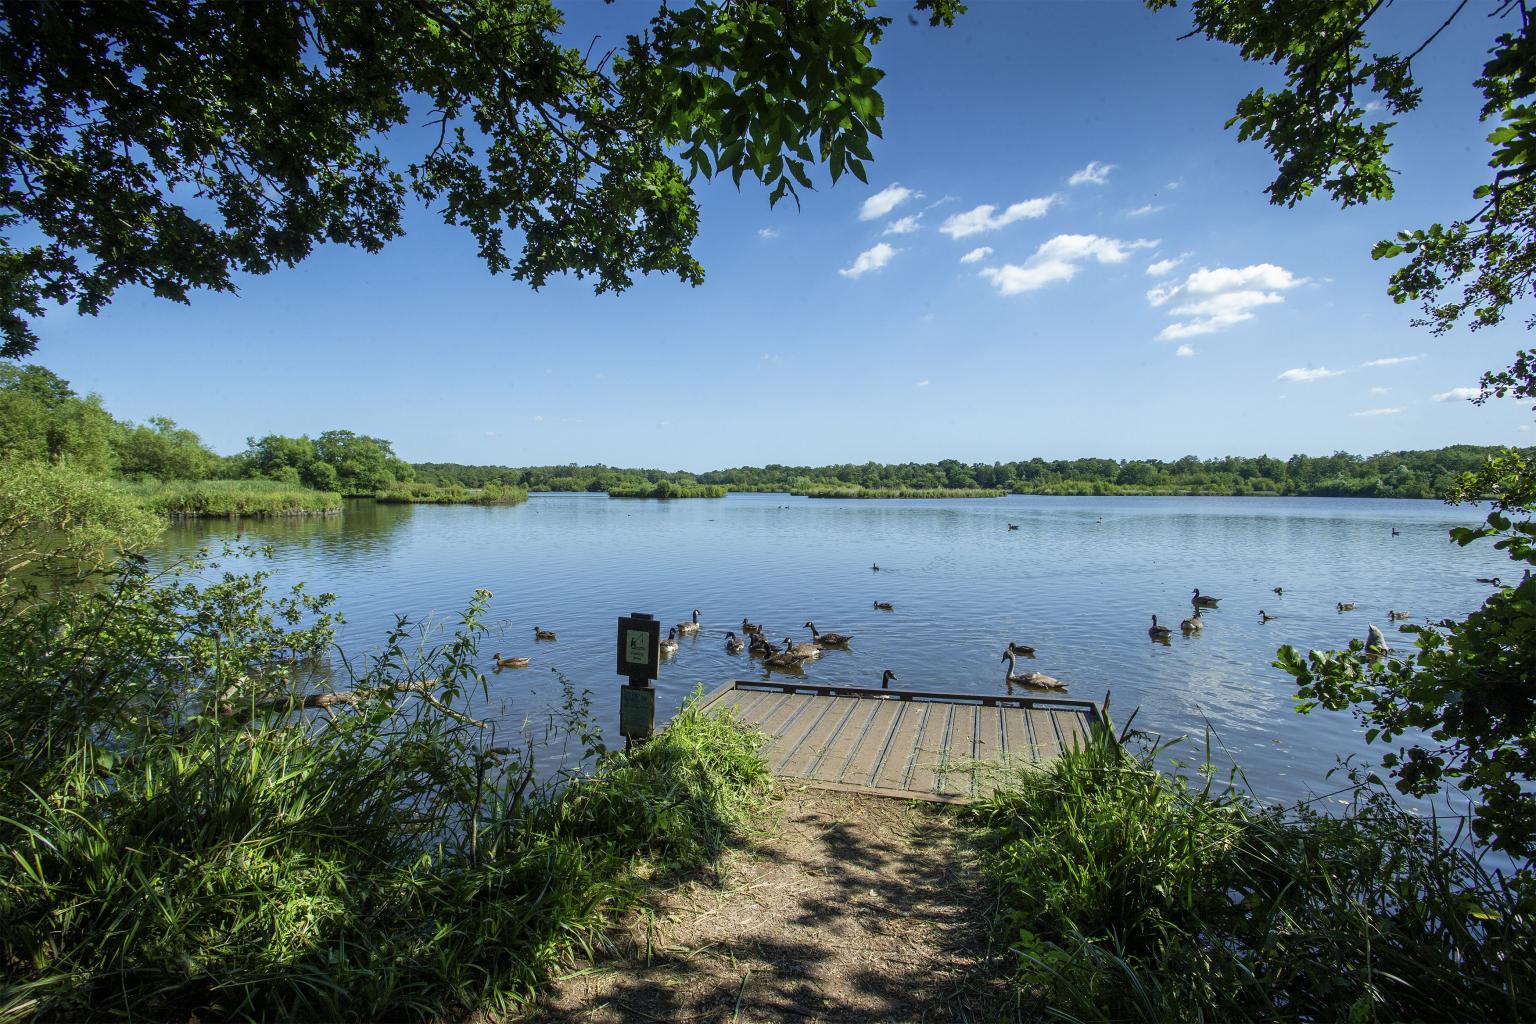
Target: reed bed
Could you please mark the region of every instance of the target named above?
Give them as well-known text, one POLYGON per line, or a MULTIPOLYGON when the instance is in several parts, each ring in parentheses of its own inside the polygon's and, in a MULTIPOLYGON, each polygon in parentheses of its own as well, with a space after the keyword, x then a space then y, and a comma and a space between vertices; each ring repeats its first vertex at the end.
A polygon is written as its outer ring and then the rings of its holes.
POLYGON ((1083 1021, 1516 1020, 1530 1018, 1536 987, 1536 896, 1529 876, 1494 876, 1428 822, 1408 814, 1379 789, 1361 784, 1346 815, 1327 816, 1304 807, 1283 811, 1259 804, 1238 785, 1220 790, 1156 771, 1153 749, 1127 750, 1106 736, 977 807, 985 858, 996 889, 998 933, 1016 956, 1020 996, 1054 1018, 1083 1021))
POLYGON ((314 490, 296 485, 264 480, 205 480, 201 481, 148 481, 119 484, 149 510, 172 518, 275 517, 336 514, 342 510, 342 496, 335 492, 314 490))
POLYGON ((679 498, 724 498, 728 492, 728 488, 722 485, 676 483, 668 480, 662 480, 654 483, 628 483, 608 489, 607 494, 612 498, 670 499, 679 498))
POLYGON ((427 483, 408 483, 395 486, 375 494, 375 500, 382 503, 459 504, 513 504, 526 501, 529 496, 526 489, 512 485, 488 484, 481 488, 468 488, 457 484, 439 485, 427 483))
POLYGON ((536 995, 557 963, 592 940, 661 870, 700 863, 726 845, 759 799, 766 780, 755 735, 728 718, 702 715, 692 703, 656 739, 631 753, 606 752, 591 725, 585 698, 567 688, 570 733, 585 745, 587 769, 540 785, 530 744, 502 741, 466 713, 468 695, 484 688, 477 647, 489 593, 479 592, 448 639, 427 647, 405 621, 343 687, 303 684, 300 669, 326 650, 334 622, 328 598, 303 591, 268 599, 261 574, 199 585, 195 566, 155 579, 133 562, 111 586, 23 608, 13 621, 0 616, 0 649, 14 679, 0 713, 0 850, 0 1021, 140 1019, 361 1020, 460 1017, 508 1012, 536 995))
POLYGON ((790 494, 813 498, 852 499, 926 499, 949 498, 992 498, 1005 496, 1008 492, 1002 489, 980 488, 866 488, 860 485, 814 485, 793 489, 790 494))

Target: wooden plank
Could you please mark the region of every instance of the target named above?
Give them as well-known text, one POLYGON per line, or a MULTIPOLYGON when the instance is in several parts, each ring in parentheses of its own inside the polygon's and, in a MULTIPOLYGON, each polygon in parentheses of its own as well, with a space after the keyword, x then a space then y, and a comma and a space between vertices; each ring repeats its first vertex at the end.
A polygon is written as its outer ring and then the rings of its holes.
MULTIPOLYGON (((854 707, 835 738, 825 751, 823 756, 807 773, 808 777, 823 781, 839 782, 844 769, 857 750, 870 740, 870 733, 875 722, 882 710, 894 707, 897 702, 865 699, 852 699, 854 707)), ((883 742, 883 730, 878 730, 875 737, 883 742)))
POLYGON ((936 780, 936 791, 945 795, 967 796, 971 792, 974 774, 974 757, 977 743, 978 711, 983 709, 973 705, 958 705, 953 708, 950 728, 941 764, 951 765, 954 769, 938 773, 936 780))
POLYGON ((989 795, 995 789, 1004 747, 1003 718, 1007 709, 1000 707, 983 707, 978 709, 974 754, 977 764, 973 774, 971 796, 978 797, 989 795))
POLYGON ((875 767, 869 784, 879 788, 904 790, 908 788, 907 781, 915 755, 917 740, 930 713, 945 711, 944 705, 935 704, 915 704, 903 703, 902 711, 883 758, 875 767))
POLYGON ((922 731, 917 740, 911 769, 904 788, 924 792, 939 792, 937 769, 943 758, 948 739, 950 723, 956 709, 956 705, 934 704, 930 709, 922 731))
POLYGON ((704 710, 712 713, 721 712, 733 707, 738 708, 745 714, 746 709, 760 702, 769 695, 761 692, 733 689, 710 698, 708 703, 704 706, 704 710))
POLYGON ((788 707, 794 698, 787 694, 775 694, 757 691, 742 691, 741 718, 743 722, 763 728, 764 721, 774 710, 788 707), (758 699, 748 704, 747 699, 754 696, 758 699))
POLYGON ((1023 709, 1001 709, 1004 732, 1004 762, 1009 765, 1033 764, 1037 763, 1036 753, 1027 723, 1027 711, 1023 709))
POLYGON ((1059 734, 1063 739, 1063 749, 1083 748, 1087 745, 1088 734, 1083 714, 1064 711, 1052 711, 1051 716, 1059 734))
POLYGON ((872 786, 876 773, 880 770, 899 724, 912 707, 909 703, 891 700, 878 701, 876 720, 865 738, 850 755, 839 776, 839 781, 872 786))
POLYGON ((775 770, 775 774, 796 777, 808 776, 842 728, 847 719, 862 702, 857 698, 817 696, 810 699, 818 702, 823 706, 818 714, 805 716, 806 724, 775 770))
POLYGON ((1061 745, 1049 711, 1037 708, 1031 708, 1028 713, 1039 761, 1049 761, 1057 759, 1061 752, 1061 745))

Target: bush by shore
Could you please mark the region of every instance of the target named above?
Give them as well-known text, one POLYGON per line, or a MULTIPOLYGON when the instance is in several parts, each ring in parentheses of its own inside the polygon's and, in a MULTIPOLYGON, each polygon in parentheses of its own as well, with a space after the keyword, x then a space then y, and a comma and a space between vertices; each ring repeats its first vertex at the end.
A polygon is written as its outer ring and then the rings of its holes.
POLYGON ((342 511, 342 497, 338 492, 314 490, 300 486, 266 480, 203 480, 199 481, 147 481, 121 484, 126 492, 136 497, 146 509, 172 518, 275 517, 336 514, 342 511))

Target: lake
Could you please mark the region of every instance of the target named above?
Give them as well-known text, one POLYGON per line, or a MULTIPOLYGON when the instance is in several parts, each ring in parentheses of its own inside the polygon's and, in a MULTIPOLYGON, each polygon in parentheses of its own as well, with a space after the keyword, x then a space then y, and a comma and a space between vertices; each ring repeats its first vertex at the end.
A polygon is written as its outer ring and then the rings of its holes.
POLYGON ((830 650, 803 673, 806 680, 875 686, 888 668, 903 688, 989 693, 1005 692, 1002 650, 1012 640, 1038 649, 1028 667, 1065 680, 1071 697, 1099 701, 1108 693, 1117 723, 1137 708, 1136 727, 1165 736, 1191 735, 1183 760, 1201 761, 1207 725, 1248 777, 1260 795, 1285 801, 1338 788, 1324 776, 1340 756, 1367 750, 1348 714, 1294 712, 1289 677, 1270 666, 1277 646, 1340 648, 1375 622, 1399 645, 1388 609, 1408 610, 1416 621, 1463 616, 1490 592, 1475 577, 1511 574, 1511 563, 1486 543, 1463 549, 1448 541, 1449 528, 1481 521, 1482 511, 1432 501, 1295 498, 1065 498, 1022 496, 984 500, 829 500, 739 493, 720 500, 642 501, 555 493, 509 507, 349 504, 345 515, 328 519, 194 522, 168 530, 162 553, 176 555, 243 530, 246 539, 275 546, 275 584, 306 581, 312 591, 334 591, 347 620, 338 640, 350 656, 368 652, 401 614, 418 621, 451 620, 479 586, 495 592, 483 655, 529 656, 533 667, 489 675, 493 714, 510 727, 543 720, 562 694, 554 669, 594 694, 594 708, 610 744, 617 738, 616 617, 651 612, 667 627, 700 608, 703 626, 660 671, 657 718, 664 721, 695 686, 762 676, 759 662, 724 652, 724 636, 747 616, 774 638, 810 639, 803 623, 855 636, 848 651, 830 650), (1195 587, 1221 600, 1198 636, 1177 634, 1195 587), (1146 635, 1152 614, 1176 630, 1166 647, 1146 635), (557 642, 534 642, 534 626, 559 631, 557 642), (1356 602, 1358 611, 1337 613, 1339 601, 1356 602), (1261 624, 1260 608, 1278 617, 1261 624))

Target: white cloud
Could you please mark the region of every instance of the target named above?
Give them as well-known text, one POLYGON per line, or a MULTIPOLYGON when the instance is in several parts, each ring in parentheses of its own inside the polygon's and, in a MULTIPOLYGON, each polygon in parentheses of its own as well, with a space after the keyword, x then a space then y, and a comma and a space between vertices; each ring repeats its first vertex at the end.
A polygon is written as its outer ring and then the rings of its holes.
POLYGON ((1392 388, 1386 387, 1374 386, 1370 388, 1370 393, 1373 395, 1382 395, 1390 392, 1392 388))
POLYGON ((1134 209, 1128 210, 1126 215, 1130 217, 1141 217, 1162 211, 1167 207, 1149 203, 1134 209))
POLYGON ((996 205, 985 204, 963 213, 953 215, 946 219, 938 230, 955 240, 991 230, 996 230, 1022 219, 1034 219, 1044 216, 1059 197, 1053 194, 1048 196, 1029 199, 1010 205, 1000 214, 995 214, 996 205))
POLYGON ((1149 265, 1146 270, 1147 275, 1155 277, 1161 277, 1166 275, 1176 268, 1187 258, 1188 254, 1181 255, 1156 261, 1149 265))
POLYGON ((960 262, 965 263, 974 263, 984 259, 992 254, 994 250, 988 246, 984 246, 973 249, 960 258, 960 262))
POLYGON ((1305 382, 1334 377, 1341 375, 1346 371, 1331 371, 1324 367, 1316 368, 1293 368, 1283 372, 1276 379, 1277 381, 1300 382, 1305 382))
POLYGON ((534 423, 541 423, 544 421, 544 417, 541 415, 536 415, 532 417, 534 423))
POLYGON ((917 382, 915 386, 919 388, 923 388, 929 386, 931 380, 925 379, 917 382))
POLYGON ((1164 185, 1164 190, 1177 190, 1183 183, 1183 178, 1175 179, 1168 182, 1164 185))
POLYGON ((1414 362, 1426 358, 1425 354, 1382 358, 1361 363, 1361 368, 1381 367, 1414 362))
POLYGON ((1442 402, 1452 400, 1463 400, 1473 398, 1480 394, 1480 389, 1473 387, 1464 387, 1454 387, 1446 391, 1432 395, 1433 401, 1442 402))
POLYGON ((781 232, 778 228, 772 227, 766 227, 758 230, 757 234, 760 239, 767 240, 771 240, 780 237, 781 232))
POLYGON ((1521 431, 1529 431, 1531 428, 1529 424, 1520 424, 1517 429, 1521 431))
POLYGON ((900 218, 891 222, 881 234, 886 235, 897 235, 915 233, 919 228, 919 224, 922 214, 918 213, 900 218))
POLYGON ((1068 185, 1075 186, 1086 184, 1102 185, 1106 182, 1109 174, 1115 165, 1111 164, 1104 164, 1097 161, 1091 161, 1088 165, 1070 176, 1068 185))
POLYGON ((1281 303, 1285 300, 1277 291, 1296 287, 1307 281, 1276 265, 1265 263, 1239 268, 1201 268, 1189 274, 1182 283, 1158 285, 1145 294, 1151 306, 1160 307, 1182 295, 1187 301, 1169 310, 1171 316, 1188 318, 1171 324, 1158 333, 1158 340, 1174 340, 1222 331, 1254 317, 1254 310, 1265 305, 1281 303))
POLYGON ((1000 294, 1006 296, 1039 289, 1049 284, 1069 280, 1077 274, 1081 264, 1091 259, 1103 264, 1119 263, 1127 260, 1133 250, 1156 246, 1155 241, 1141 239, 1126 241, 1091 235, 1064 234, 1056 236, 1039 246, 1034 254, 1022 265, 1009 264, 999 268, 984 268, 979 274, 992 282, 1000 294))
POLYGON ((1373 409, 1352 412, 1348 415, 1355 417, 1377 416, 1398 414, 1402 412, 1402 408, 1377 408, 1373 409))
POLYGON ((858 219, 866 221, 878 219, 885 216, 897 207, 908 200, 922 198, 923 193, 897 184, 893 184, 867 198, 861 206, 858 219))
POLYGON ((839 274, 851 278, 857 278, 873 270, 879 269, 886 265, 893 257, 899 251, 886 243, 879 243, 869 249, 859 254, 851 267, 838 270, 839 274))
POLYGON ((484 436, 488 438, 494 438, 498 436, 498 433, 495 431, 485 431, 484 436))
POLYGON ((1181 344, 1176 350, 1175 355, 1181 357, 1191 357, 1195 355, 1195 351, 1191 346, 1181 344))

